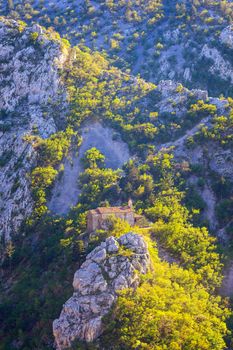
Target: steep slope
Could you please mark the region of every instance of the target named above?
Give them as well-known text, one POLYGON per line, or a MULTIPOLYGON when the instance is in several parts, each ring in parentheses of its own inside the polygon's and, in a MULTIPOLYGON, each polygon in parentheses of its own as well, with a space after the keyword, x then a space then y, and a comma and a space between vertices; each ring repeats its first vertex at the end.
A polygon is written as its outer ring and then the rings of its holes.
POLYGON ((117 240, 113 237, 109 237, 91 252, 86 258, 86 260, 80 268, 75 274, 73 284, 74 290, 74 294, 66 303, 59 318, 53 322, 53 332, 55 337, 56 349, 64 349, 71 346, 74 340, 83 340, 89 342, 96 340, 103 332, 103 318, 111 309, 117 297, 117 293, 126 288, 136 288, 139 284, 141 274, 146 274, 150 268, 150 260, 147 245, 141 236, 131 233, 122 236, 117 240))
POLYGON ((204 116, 206 113, 208 116, 201 119, 199 123, 173 142, 162 144, 161 148, 170 148, 176 160, 180 165, 181 172, 183 167, 183 172, 186 180, 187 192, 187 199, 190 206, 194 208, 199 206, 203 218, 215 234, 219 236, 220 241, 232 240, 233 227, 232 226, 233 205, 232 198, 233 155, 233 141, 232 137, 233 127, 232 102, 231 97, 227 100, 223 99, 219 100, 210 98, 209 102, 216 107, 216 114, 209 115, 204 110, 200 103, 193 105, 189 112, 193 117, 197 118, 198 114, 204 116))
POLYGON ((2 19, 0 24, 1 58, 1 70, 0 79, 1 99, 0 103, 1 117, 1 131, 0 146, 1 172, 0 176, 1 196, 0 208, 1 212, 0 227, 1 236, 7 240, 10 238, 10 234, 16 233, 22 221, 32 210, 32 200, 27 175, 35 161, 35 152, 30 144, 24 140, 26 135, 37 134, 46 138, 57 130, 57 123, 63 119, 66 109, 65 94, 59 74, 66 58, 66 53, 61 47, 61 41, 57 40, 56 35, 52 41, 53 32, 43 32, 39 26, 35 25, 30 28, 25 28, 24 23, 2 19))
POLYGON ((119 114, 124 112, 126 122, 132 119, 133 113, 135 119, 144 110, 144 114, 149 112, 144 101, 154 86, 139 79, 132 78, 116 69, 112 69, 107 61, 98 53, 92 57, 89 53, 76 48, 70 49, 68 42, 51 30, 47 31, 36 25, 30 28, 20 21, 9 20, 2 18, 1 27, 1 60, 2 64, 1 83, 1 170, 1 235, 7 242, 11 235, 17 233, 22 221, 31 214, 35 201, 40 201, 44 204, 41 194, 51 183, 45 185, 46 178, 41 178, 43 171, 47 172, 48 177, 50 169, 54 177, 64 156, 68 152, 71 140, 75 133, 70 128, 78 128, 81 122, 88 118, 100 115, 102 119, 108 115, 108 119, 115 118, 123 118, 119 114), (30 175, 31 171, 37 165, 34 177, 30 175), (35 183, 29 191, 29 186, 31 182, 35 183), (30 195, 34 191, 34 201, 30 195), (136 107, 141 102, 141 109, 136 107), (64 119, 70 112, 69 119, 64 119), (58 130, 66 130, 59 134, 58 130))
POLYGON ((70 156, 64 161, 64 170, 60 178, 56 182, 52 192, 51 199, 48 204, 48 208, 54 213, 61 215, 62 214, 68 213, 71 207, 77 205, 78 201, 78 197, 82 190, 79 185, 77 180, 84 169, 82 160, 87 150, 93 147, 95 147, 101 151, 105 157, 105 163, 108 168, 116 169, 120 168, 129 160, 130 156, 129 150, 127 144, 121 140, 119 133, 114 132, 114 130, 108 127, 105 127, 98 122, 90 121, 82 127, 82 143, 78 151, 79 152, 71 152, 70 156))
MULTIPOLYGON (((1 27, 3 60, 2 91, 2 144, 5 150, 0 161, 3 171, 2 219, 6 240, 11 236, 13 246, 9 246, 7 257, 2 266, 2 284, 0 313, 2 348, 52 349, 52 321, 58 316, 64 302, 72 294, 71 283, 74 271, 82 271, 86 277, 85 263, 80 267, 88 253, 109 235, 113 236, 132 231, 125 222, 113 222, 109 232, 101 231, 94 237, 85 236, 87 209, 127 202, 129 198, 133 199, 136 211, 143 213, 153 224, 151 234, 171 256, 170 262, 179 262, 182 268, 158 262, 154 277, 146 276, 146 284, 130 300, 120 299, 123 308, 117 309, 116 317, 121 318, 125 305, 131 304, 137 310, 138 320, 131 312, 129 322, 133 319, 133 335, 128 333, 114 339, 117 350, 125 346, 135 348, 140 341, 150 345, 151 337, 147 314, 151 317, 153 324, 159 335, 155 346, 164 339, 164 318, 170 326, 171 310, 178 309, 180 313, 172 313, 174 327, 168 328, 176 338, 176 343, 171 345, 176 349, 179 344, 179 335, 184 330, 183 345, 189 349, 217 350, 225 348, 223 337, 226 333, 225 319, 228 313, 215 293, 221 282, 221 264, 214 239, 203 225, 209 225, 214 235, 218 231, 231 229, 232 191, 232 99, 210 98, 206 91, 195 89, 190 90, 171 80, 162 81, 156 86, 112 66, 104 56, 85 47, 70 47, 69 43, 51 30, 47 31, 38 26, 24 27, 24 23, 3 19, 1 27), (96 148, 86 155, 85 136, 82 144, 81 134, 85 129, 86 122, 99 128, 106 142, 108 132, 127 143, 133 157, 120 171, 114 170, 116 163, 108 163, 108 152, 114 153, 114 141, 105 153, 107 168, 103 163, 104 156, 96 148), (67 198, 78 180, 81 192, 78 199, 76 189, 65 204, 65 216, 52 216, 49 210, 52 188, 69 193, 62 198, 67 198), (61 188, 61 182, 69 171, 68 159, 75 160, 78 151, 84 158, 82 172, 76 174, 61 188), (27 217, 31 217, 20 231, 21 235, 16 235, 21 222, 27 217), (195 219, 196 209, 201 209, 201 218, 195 219), (220 215, 216 216, 216 204, 221 204, 220 215), (147 313, 141 316, 141 300, 147 313), (189 333, 191 321, 195 330, 194 335, 189 333), (20 215, 15 216, 14 207, 20 208, 20 215), (179 328, 180 319, 185 320, 183 327, 179 328), (201 196, 206 202, 206 206, 199 202, 201 196), (205 318, 200 312, 205 304, 205 318), (193 190, 193 186, 199 194, 198 199, 193 190), (184 202, 189 207, 190 213, 185 209, 184 202), (153 304, 158 298, 162 304, 153 304), (11 146, 16 154, 9 153, 11 146), (151 314, 146 305, 151 305, 151 314), (208 345, 205 339, 208 330, 208 345), (76 206, 69 210, 72 203, 76 206), (146 340, 141 337, 146 333, 146 340)), ((85 339, 79 332, 84 333, 85 321, 81 330, 74 329, 75 337, 66 321, 80 316, 84 321, 92 319, 92 313, 74 315, 69 302, 62 312, 61 320, 55 323, 55 332, 64 334, 66 345, 74 338, 85 339)), ((134 254, 120 250, 119 255, 129 261, 134 254)), ((76 312, 80 301, 77 294, 71 300, 76 312)), ((116 327, 117 335, 129 328, 123 315, 124 329, 116 327)), ((98 275, 101 280, 106 277, 103 271, 98 275)), ((107 345, 111 340, 111 328, 107 338, 107 345)), ((119 161, 119 166, 126 159, 124 154, 119 161)), ((168 335, 166 346, 171 348, 170 340, 168 335)), ((98 145, 87 142, 87 148, 98 145)), ((113 291, 111 284, 108 280, 108 290, 113 291)), ((156 255, 156 251, 152 249, 150 255, 156 255)), ((75 285, 76 293, 81 290, 75 285)))
POLYGON ((232 52, 232 40, 230 23, 233 17, 233 9, 231 0, 223 1, 176 1, 166 0, 150 1, 146 0, 117 2, 111 1, 87 1, 83 0, 71 3, 67 1, 57 2, 49 1, 43 2, 33 1, 30 5, 24 0, 11 1, 7 7, 7 1, 3 0, 2 13, 14 17, 21 18, 29 23, 38 22, 46 26, 54 26, 58 32, 66 36, 73 44, 82 43, 95 50, 106 50, 109 55, 119 67, 130 68, 134 74, 138 73, 147 80, 157 82, 162 79, 172 79, 184 83, 190 87, 194 87, 206 89, 213 95, 218 95, 222 93, 229 96, 232 92, 233 81, 232 52))
POLYGON ((132 232, 120 236, 119 238, 109 237, 88 254, 85 261, 75 273, 73 282, 74 292, 72 297, 64 304, 60 317, 53 322, 53 330, 57 350, 90 348, 95 349, 118 350, 126 348, 133 349, 137 346, 147 346, 152 349, 161 348, 165 345, 170 349, 175 349, 181 344, 191 350, 202 349, 221 349, 225 347, 222 336, 226 329, 219 316, 227 313, 227 309, 222 309, 217 297, 212 296, 197 282, 196 275, 190 270, 186 271, 174 263, 171 267, 166 263, 162 263, 158 257, 156 248, 152 247, 152 242, 146 237, 132 232), (212 332, 212 317, 214 316, 215 336, 212 332), (165 323, 169 330, 168 334, 163 331, 165 323), (193 330, 189 331, 191 322, 193 330), (199 309, 201 303, 201 316, 199 309))
MULTIPOLYGON (((76 48, 69 48, 68 43, 52 32, 43 31, 40 27, 24 28, 23 23, 5 20, 2 25, 2 55, 4 60, 2 78, 2 130, 1 145, 2 143, 2 193, 1 204, 3 213, 1 219, 2 235, 9 239, 11 233, 16 233, 22 221, 32 212, 33 204, 29 187, 29 172, 37 164, 32 178, 34 199, 38 204, 38 211, 44 212, 44 200, 40 193, 47 186, 41 172, 63 173, 61 163, 65 154, 68 153, 73 132, 57 133, 58 129, 66 129, 65 115, 69 111, 68 125, 77 131, 87 118, 96 118, 117 130, 129 145, 132 153, 141 156, 149 151, 174 145, 182 147, 186 139, 194 134, 203 122, 208 124, 212 118, 208 110, 212 107, 218 116, 229 113, 228 101, 209 98, 207 92, 199 90, 188 90, 181 85, 170 81, 161 81, 157 87, 142 80, 128 75, 113 67, 101 56, 97 52, 92 58, 89 53, 76 48), (207 117, 192 116, 191 107, 199 100, 205 101, 207 108, 207 117), (172 140, 172 142, 163 144, 166 140, 172 140), (62 149, 57 149, 59 141, 62 149), (46 142, 42 138, 49 138, 46 142)), ((70 206, 77 203, 78 191, 76 197, 59 212, 68 212, 70 206)), ((77 150, 74 139, 72 149, 69 153, 74 155, 77 150)), ((65 174, 70 165, 66 162, 65 174)), ((76 182, 79 173, 73 177, 76 182)))

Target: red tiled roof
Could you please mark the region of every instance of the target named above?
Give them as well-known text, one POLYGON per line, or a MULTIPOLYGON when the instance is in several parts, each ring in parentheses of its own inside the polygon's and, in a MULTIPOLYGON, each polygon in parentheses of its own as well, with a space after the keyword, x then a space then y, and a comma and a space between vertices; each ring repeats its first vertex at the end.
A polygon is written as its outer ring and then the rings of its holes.
POLYGON ((88 211, 92 214, 104 214, 125 213, 129 213, 133 212, 133 209, 127 206, 125 207, 101 207, 88 211))

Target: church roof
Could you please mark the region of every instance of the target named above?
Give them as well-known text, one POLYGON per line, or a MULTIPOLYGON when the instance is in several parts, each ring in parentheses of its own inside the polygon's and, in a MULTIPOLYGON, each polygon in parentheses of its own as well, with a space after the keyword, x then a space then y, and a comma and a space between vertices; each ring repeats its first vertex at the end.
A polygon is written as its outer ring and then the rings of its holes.
POLYGON ((129 213, 133 212, 133 209, 128 206, 123 206, 121 207, 99 207, 95 209, 88 211, 92 214, 106 214, 123 213, 129 213))

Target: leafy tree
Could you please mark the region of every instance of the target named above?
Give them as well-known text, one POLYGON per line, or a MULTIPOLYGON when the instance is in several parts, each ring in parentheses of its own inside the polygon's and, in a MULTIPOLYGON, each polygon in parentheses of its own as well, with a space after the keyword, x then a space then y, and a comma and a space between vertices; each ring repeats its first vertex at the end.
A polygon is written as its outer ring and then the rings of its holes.
POLYGON ((233 217, 233 199, 231 198, 229 199, 225 199, 220 202, 217 206, 216 210, 218 219, 222 224, 228 224, 226 223, 230 220, 231 221, 233 217))
POLYGON ((45 189, 49 187, 52 183, 57 174, 57 172, 53 167, 49 166, 47 167, 38 167, 33 170, 31 176, 31 181, 33 188, 36 188, 40 187, 41 189, 45 189))
POLYGON ((79 182, 82 187, 82 192, 80 196, 80 202, 88 206, 89 207, 93 207, 97 205, 102 201, 106 199, 110 199, 108 196, 114 188, 117 190, 117 184, 119 177, 119 171, 115 171, 111 169, 87 168, 80 176, 79 182))
POLYGON ((87 150, 84 156, 83 161, 85 168, 95 168, 103 166, 105 158, 105 157, 99 150, 95 148, 90 148, 92 149, 87 150))
POLYGON ((33 194, 35 201, 35 207, 33 215, 35 219, 39 218, 44 214, 45 214, 47 210, 46 203, 46 194, 56 177, 58 173, 58 171, 53 168, 54 167, 48 166, 46 167, 37 167, 32 171, 31 176, 31 182, 33 193, 33 194))
POLYGON ((190 268, 197 272, 202 283, 211 290, 220 285, 221 281, 221 267, 220 258, 216 251, 215 239, 208 234, 208 230, 204 227, 194 227, 190 222, 190 216, 187 209, 181 204, 182 194, 174 190, 162 191, 155 201, 154 206, 146 210, 146 214, 155 222, 153 226, 152 231, 156 238, 169 250, 180 259, 181 263, 187 268, 190 268))
POLYGON ((217 110, 217 107, 214 105, 205 103, 203 100, 198 100, 196 104, 192 104, 190 108, 189 113, 194 116, 196 115, 200 115, 205 116, 212 115, 216 114, 217 110))
POLYGON ((113 350, 125 349, 170 350, 220 350, 225 349, 224 335, 227 335, 227 329, 224 321, 229 313, 220 297, 211 296, 198 282, 198 279, 192 271, 185 271, 176 265, 169 266, 157 260, 154 264, 154 272, 150 277, 146 279, 136 291, 128 290, 122 291, 112 311, 105 319, 105 332, 100 342, 113 350))

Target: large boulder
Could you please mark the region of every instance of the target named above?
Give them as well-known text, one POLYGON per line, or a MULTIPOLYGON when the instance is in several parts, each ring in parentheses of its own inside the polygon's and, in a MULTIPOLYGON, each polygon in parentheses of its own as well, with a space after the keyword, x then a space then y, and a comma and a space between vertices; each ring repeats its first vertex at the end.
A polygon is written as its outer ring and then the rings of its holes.
POLYGON ((55 339, 56 349, 61 350, 70 347, 74 340, 80 340, 90 342, 94 340, 100 336, 103 330, 102 317, 109 312, 113 304, 117 300, 118 291, 125 289, 138 287, 140 279, 140 274, 146 274, 150 266, 150 260, 147 245, 141 236, 133 233, 128 233, 117 239, 113 237, 108 238, 101 245, 97 247, 87 256, 86 260, 75 274, 73 282, 74 291, 73 295, 64 305, 60 317, 53 322, 53 332, 55 339))

